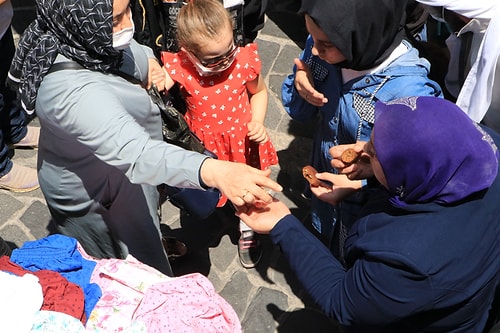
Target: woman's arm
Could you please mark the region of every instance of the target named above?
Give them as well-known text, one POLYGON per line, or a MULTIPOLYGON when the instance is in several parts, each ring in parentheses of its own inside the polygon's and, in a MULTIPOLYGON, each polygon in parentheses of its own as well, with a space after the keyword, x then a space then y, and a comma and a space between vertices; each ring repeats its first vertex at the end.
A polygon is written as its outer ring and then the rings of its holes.
POLYGON ((256 232, 269 233, 273 242, 280 247, 281 251, 288 261, 292 270, 305 289, 327 315, 337 320, 340 324, 349 326, 362 324, 366 325, 381 326, 387 325, 418 311, 432 303, 433 294, 429 279, 420 271, 406 262, 403 254, 389 252, 380 254, 374 253, 356 253, 357 259, 347 271, 327 248, 293 215, 283 203, 276 200, 263 208, 251 207, 237 213, 238 217, 256 232))

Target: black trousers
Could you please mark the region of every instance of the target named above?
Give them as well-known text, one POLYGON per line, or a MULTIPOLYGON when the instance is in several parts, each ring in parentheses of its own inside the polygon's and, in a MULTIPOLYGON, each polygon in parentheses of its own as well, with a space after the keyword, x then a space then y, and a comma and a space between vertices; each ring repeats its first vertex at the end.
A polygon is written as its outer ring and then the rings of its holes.
POLYGON ((16 93, 6 86, 5 83, 15 51, 15 46, 11 30, 9 27, 0 41, 0 178, 8 173, 12 167, 12 163, 9 157, 9 150, 7 144, 19 142, 27 133, 26 123, 27 119, 26 114, 20 107, 16 97, 16 93))

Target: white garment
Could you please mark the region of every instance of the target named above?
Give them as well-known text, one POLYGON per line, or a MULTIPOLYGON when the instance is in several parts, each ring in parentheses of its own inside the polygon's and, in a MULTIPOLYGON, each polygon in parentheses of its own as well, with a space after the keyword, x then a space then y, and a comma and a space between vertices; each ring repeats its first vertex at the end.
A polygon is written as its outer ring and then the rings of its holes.
MULTIPOLYGON (((436 6, 441 6, 469 18, 486 19, 490 21, 479 48, 473 64, 461 89, 457 100, 457 104, 475 121, 480 123, 490 107, 493 95, 499 94, 493 90, 500 85, 494 85, 497 64, 500 54, 500 43, 498 43, 498 36, 500 36, 500 4, 497 0, 417 0, 425 5, 436 6)), ((498 105, 493 108, 497 109, 498 105)))
POLYGON ((0 298, 3 302, 0 302, 0 332, 15 332, 17 333, 30 332, 34 321, 35 316, 41 308, 43 301, 43 292, 37 276, 28 273, 22 276, 19 276, 2 271, 0 271, 0 298))
POLYGON ((0 5, 0 39, 3 38, 3 37, 10 25, 12 20, 13 14, 13 8, 11 3, 10 0, 7 0, 6 2, 0 5))
MULTIPOLYGON (((458 97, 461 89, 461 84, 459 75, 461 70, 460 65, 460 55, 462 42, 460 38, 463 34, 468 32, 472 33, 472 39, 469 54, 472 55, 477 55, 479 52, 485 32, 488 26, 489 20, 485 19, 472 19, 457 33, 452 33, 446 40, 446 44, 450 54, 450 58, 448 67, 448 71, 445 78, 445 84, 449 93, 456 98, 458 97)), ((469 56, 465 64, 464 73, 469 73, 475 61, 475 56, 469 56)))
POLYGON ((223 3, 224 7, 227 8, 231 8, 231 7, 244 4, 244 0, 224 0, 223 3))
POLYGON ((498 0, 473 0, 475 1, 467 0, 418 0, 420 3, 431 6, 442 6, 449 10, 460 14, 469 18, 484 18, 491 19, 494 13, 493 10, 497 6, 498 0))
POLYGON ((403 41, 399 46, 394 49, 387 59, 382 62, 381 64, 374 68, 362 71, 357 71, 352 69, 342 68, 341 73, 342 71, 343 84, 355 78, 367 75, 368 74, 372 74, 380 72, 386 68, 396 59, 407 52, 408 52, 408 47, 403 41))

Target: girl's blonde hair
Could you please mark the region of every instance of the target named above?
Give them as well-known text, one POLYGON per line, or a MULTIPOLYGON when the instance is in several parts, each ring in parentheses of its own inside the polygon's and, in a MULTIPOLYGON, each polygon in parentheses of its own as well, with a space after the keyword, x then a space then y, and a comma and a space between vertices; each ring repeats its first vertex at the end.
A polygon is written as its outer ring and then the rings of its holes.
POLYGON ((179 45, 193 52, 198 52, 200 43, 206 40, 212 40, 217 39, 223 29, 229 28, 233 30, 233 22, 228 12, 224 7, 221 1, 217 0, 191 0, 180 9, 177 19, 177 36, 179 45))

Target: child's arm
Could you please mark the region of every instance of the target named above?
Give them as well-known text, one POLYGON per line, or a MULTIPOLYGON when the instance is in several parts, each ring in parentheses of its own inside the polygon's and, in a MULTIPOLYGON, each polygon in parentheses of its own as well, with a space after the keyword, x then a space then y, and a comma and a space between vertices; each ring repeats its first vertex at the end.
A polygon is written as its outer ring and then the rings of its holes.
POLYGON ((160 66, 156 59, 149 59, 149 71, 148 84, 147 88, 150 88, 152 84, 156 85, 159 91, 168 90, 172 87, 175 83, 168 73, 164 67, 160 66))
POLYGON ((165 83, 165 89, 168 90, 172 88, 175 83, 175 82, 168 73, 166 69, 163 66, 162 70, 163 68, 165 83))
POLYGON ((267 111, 268 96, 267 92, 267 88, 261 74, 256 79, 247 83, 247 87, 250 97, 250 104, 252 112, 252 119, 248 125, 248 136, 250 140, 260 143, 264 143, 268 140, 268 136, 264 126, 264 122, 267 111))

